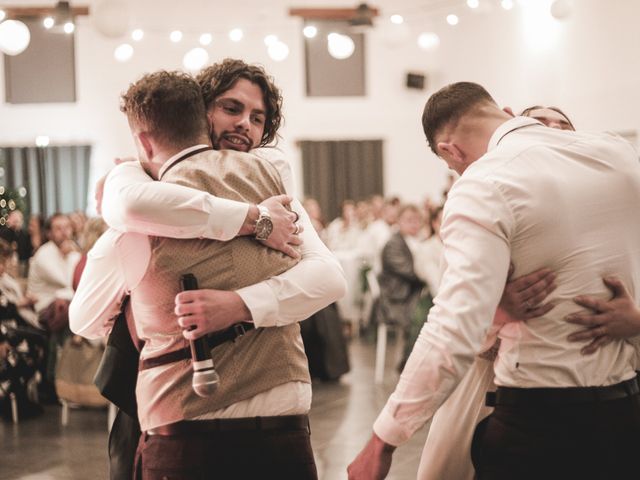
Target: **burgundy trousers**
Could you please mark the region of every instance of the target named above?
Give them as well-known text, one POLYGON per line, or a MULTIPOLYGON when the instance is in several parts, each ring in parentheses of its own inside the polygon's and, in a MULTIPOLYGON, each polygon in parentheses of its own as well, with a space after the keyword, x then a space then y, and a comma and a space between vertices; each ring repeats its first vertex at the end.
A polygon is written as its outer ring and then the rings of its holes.
POLYGON ((293 430, 262 430, 214 432, 167 436, 142 434, 139 442, 136 465, 136 479, 149 480, 184 480, 225 479, 242 480, 246 479, 317 480, 317 473, 310 441, 310 431, 306 428, 293 430))

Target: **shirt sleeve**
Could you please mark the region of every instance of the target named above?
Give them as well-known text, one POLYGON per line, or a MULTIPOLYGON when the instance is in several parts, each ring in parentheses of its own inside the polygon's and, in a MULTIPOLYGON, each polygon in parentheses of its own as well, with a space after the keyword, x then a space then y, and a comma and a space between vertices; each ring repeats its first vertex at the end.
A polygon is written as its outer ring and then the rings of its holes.
POLYGON ((446 203, 442 229, 444 273, 436 299, 396 388, 374 424, 374 431, 385 443, 398 446, 408 440, 415 431, 424 425, 452 392, 480 350, 490 327, 506 281, 510 255, 510 240, 514 227, 513 217, 501 194, 492 183, 463 177, 453 188, 446 203))
POLYGON ((224 241, 234 238, 240 229, 247 215, 249 204, 214 196, 206 192, 180 185, 155 181, 147 175, 138 162, 124 162, 113 169, 107 177, 104 187, 102 206, 102 213, 105 220, 110 227, 122 232, 132 232, 172 238, 207 238, 224 241))
POLYGON ((251 313, 256 327, 282 326, 301 321, 344 296, 346 292, 346 281, 341 267, 338 261, 322 242, 312 225, 309 216, 298 200, 294 200, 293 209, 299 214, 304 230, 301 234, 303 242, 301 249, 302 258, 295 266, 279 275, 262 282, 236 290, 251 313))
MULTIPOLYGON (((256 327, 282 326, 304 320, 319 310, 343 297, 346 292, 346 280, 339 262, 320 239, 312 225, 311 220, 299 201, 294 200, 291 207, 299 214, 301 224, 304 228, 302 233, 301 260, 295 266, 279 275, 262 282, 236 290, 251 313, 256 327)), ((273 164, 279 172, 287 193, 292 194, 293 185, 290 164, 281 156, 277 155, 278 150, 272 148, 267 157, 260 156, 273 164)))
MULTIPOLYGON (((108 335, 120 310, 122 302, 130 289, 133 276, 137 273, 144 273, 150 252, 142 251, 138 248, 129 249, 130 255, 122 248, 121 241, 125 240, 125 235, 110 228, 98 240, 87 256, 87 262, 77 289, 69 308, 70 329, 75 333, 89 339, 101 337, 108 335), (127 264, 127 269, 130 273, 127 277, 122 264, 127 264)), ((136 234, 126 234, 132 237, 136 234)))

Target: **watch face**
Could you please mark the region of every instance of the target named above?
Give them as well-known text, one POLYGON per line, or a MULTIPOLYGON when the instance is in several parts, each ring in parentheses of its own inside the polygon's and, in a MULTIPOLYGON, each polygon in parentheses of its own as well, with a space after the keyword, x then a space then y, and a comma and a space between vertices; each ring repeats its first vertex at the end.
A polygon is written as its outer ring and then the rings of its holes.
POLYGON ((259 240, 265 240, 269 237, 272 232, 273 228, 273 224, 270 218, 264 217, 259 219, 256 225, 256 231, 255 238, 259 240))

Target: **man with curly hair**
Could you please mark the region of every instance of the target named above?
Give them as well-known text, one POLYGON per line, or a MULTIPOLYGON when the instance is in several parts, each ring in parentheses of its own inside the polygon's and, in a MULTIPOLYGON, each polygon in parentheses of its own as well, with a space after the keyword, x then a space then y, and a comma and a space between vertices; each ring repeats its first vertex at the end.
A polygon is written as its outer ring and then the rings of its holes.
MULTIPOLYGON (((255 148, 273 142, 282 117, 280 92, 262 69, 237 60, 226 60, 203 71, 198 80, 205 93, 202 120, 208 119, 208 133, 215 148, 238 151, 237 158, 250 150, 268 167, 274 167, 285 189, 264 201, 250 201, 236 196, 216 195, 192 188, 193 182, 155 182, 133 161, 117 166, 110 174, 105 185, 104 218, 116 230, 176 238, 208 238, 225 241, 241 236, 246 240, 255 235, 258 212, 266 207, 273 223, 273 233, 259 240, 265 246, 274 248, 299 261, 295 266, 272 277, 233 289, 213 288, 179 293, 175 298, 175 313, 187 339, 192 339, 239 322, 252 322, 255 327, 297 327, 296 323, 340 297, 344 290, 344 281, 339 264, 318 238, 304 210, 296 200, 292 202, 294 214, 286 208, 294 191, 289 163, 274 148, 255 148)), ((273 416, 304 413, 310 408, 311 390, 309 384, 294 379, 276 387, 279 391, 270 393, 271 397, 249 400, 250 407, 241 411, 231 407, 233 417, 273 416), (298 406, 294 413, 289 407, 294 404, 298 406)), ((77 317, 82 318, 82 309, 91 314, 76 327, 90 335, 105 333, 104 323, 113 312, 103 309, 78 308, 77 317)), ((245 176, 240 164, 236 180, 251 183, 258 181, 254 173, 245 176)), ((220 174, 212 162, 210 174, 220 174)), ((181 115, 174 113, 176 123, 182 122, 181 115)), ((249 382, 239 376, 238 381, 249 382)))

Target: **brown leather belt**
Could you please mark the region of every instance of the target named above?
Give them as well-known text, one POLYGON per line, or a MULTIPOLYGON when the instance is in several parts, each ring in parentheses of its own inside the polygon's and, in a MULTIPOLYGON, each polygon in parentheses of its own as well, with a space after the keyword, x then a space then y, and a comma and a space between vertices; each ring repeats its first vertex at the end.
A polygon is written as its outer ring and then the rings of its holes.
MULTIPOLYGON (((229 328, 223 331, 208 335, 207 338, 210 350, 226 342, 235 340, 251 330, 255 329, 254 323, 244 322, 236 324, 229 328)), ((191 352, 189 346, 185 348, 150 358, 140 360, 139 367, 140 371, 159 366, 184 360, 191 358, 191 352)))
POLYGON ((500 387, 494 392, 488 392, 486 396, 486 406, 509 406, 536 407, 601 402, 615 400, 638 395, 640 388, 637 377, 614 385, 599 387, 540 388, 522 388, 500 387))
POLYGON ((168 436, 197 434, 221 432, 240 431, 279 430, 309 430, 309 424, 308 415, 290 415, 286 416, 255 417, 205 420, 187 420, 157 427, 145 432, 149 435, 157 435, 168 436))

